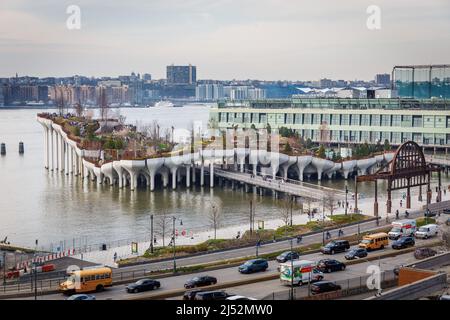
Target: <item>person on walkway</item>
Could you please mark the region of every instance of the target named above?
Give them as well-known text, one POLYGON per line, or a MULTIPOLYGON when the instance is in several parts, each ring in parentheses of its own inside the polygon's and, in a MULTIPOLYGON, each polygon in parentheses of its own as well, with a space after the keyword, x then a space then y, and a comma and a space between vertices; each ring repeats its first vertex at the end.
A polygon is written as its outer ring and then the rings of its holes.
POLYGON ((153 239, 154 244, 157 244, 157 239, 155 235, 153 239))
POLYGON ((302 240, 302 236, 300 235, 298 235, 297 238, 297 244, 300 244, 302 240))
POLYGON ((338 237, 344 236, 343 235, 344 233, 342 229, 339 229, 338 233, 338 237))
POLYGON ((400 207, 402 207, 402 200, 400 200, 400 207))
POLYGON ((115 263, 117 259, 117 252, 115 252, 113 257, 114 261, 115 263))
POLYGON ((397 220, 398 218, 399 220, 399 210, 397 209, 395 215, 397 220))
POLYGON ((331 235, 329 231, 327 231, 326 234, 326 238, 327 240, 331 238, 331 235))
POLYGON ((406 209, 405 213, 405 217, 408 218, 409 217, 409 213, 406 209))

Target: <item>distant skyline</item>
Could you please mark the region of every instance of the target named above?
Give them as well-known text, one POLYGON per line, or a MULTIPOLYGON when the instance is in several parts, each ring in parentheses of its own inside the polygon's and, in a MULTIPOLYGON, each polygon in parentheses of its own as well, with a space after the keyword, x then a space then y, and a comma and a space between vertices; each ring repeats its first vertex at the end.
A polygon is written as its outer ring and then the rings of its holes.
POLYGON ((90 77, 114 76, 136 73, 150 73, 154 79, 165 78, 166 65, 197 65, 197 79, 230 80, 234 79, 283 80, 316 80, 323 78, 353 80, 373 80, 376 73, 390 73, 394 65, 419 64, 450 64, 450 0, 347 0, 343 1, 327 0, 304 1, 294 0, 111 0, 107 1, 77 0, 1 0, 0 5, 0 77, 12 77, 16 74, 42 77, 82 75, 90 77), (366 25, 367 17, 366 8, 375 4, 381 8, 381 30, 369 30, 366 25), (78 5, 81 9, 81 30, 68 30, 66 8, 70 5, 78 5))

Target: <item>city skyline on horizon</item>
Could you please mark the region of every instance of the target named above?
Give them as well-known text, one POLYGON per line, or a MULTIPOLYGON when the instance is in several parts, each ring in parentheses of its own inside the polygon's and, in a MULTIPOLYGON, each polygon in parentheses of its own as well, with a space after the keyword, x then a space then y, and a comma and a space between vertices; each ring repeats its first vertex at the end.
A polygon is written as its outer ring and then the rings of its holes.
POLYGON ((4 0, 0 6, 0 47, 0 68, 5 75, 28 74, 39 77, 49 76, 64 77, 77 74, 97 77, 128 74, 133 70, 137 73, 150 73, 154 79, 165 79, 165 67, 171 64, 186 65, 190 63, 199 67, 197 79, 202 79, 286 81, 304 81, 321 79, 372 80, 376 73, 390 73, 393 66, 401 64, 441 64, 450 54, 450 34, 441 31, 450 29, 450 3, 443 0, 432 0, 427 2, 402 0, 394 2, 380 0, 375 3, 381 10, 380 30, 369 30, 366 24, 368 17, 367 8, 373 5, 372 1, 349 0, 344 3, 319 0, 312 3, 300 3, 296 1, 284 1, 282 5, 273 0, 239 2, 239 11, 234 0, 207 1, 199 0, 166 2, 157 0, 152 1, 132 0, 125 4, 119 1, 111 1, 106 5, 94 4, 85 0, 76 1, 81 11, 81 30, 68 30, 66 26, 68 1, 59 2, 44 0, 38 3, 28 0, 4 0))

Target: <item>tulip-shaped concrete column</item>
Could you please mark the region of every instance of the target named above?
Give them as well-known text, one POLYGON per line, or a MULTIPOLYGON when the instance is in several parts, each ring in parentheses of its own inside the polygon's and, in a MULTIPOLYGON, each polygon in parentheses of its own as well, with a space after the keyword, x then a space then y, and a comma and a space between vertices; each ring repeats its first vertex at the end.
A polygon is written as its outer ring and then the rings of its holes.
POLYGON ((154 192, 155 186, 155 176, 158 170, 163 166, 164 162, 165 162, 163 158, 157 158, 155 159, 147 159, 146 162, 146 167, 149 174, 150 186, 150 190, 154 192))

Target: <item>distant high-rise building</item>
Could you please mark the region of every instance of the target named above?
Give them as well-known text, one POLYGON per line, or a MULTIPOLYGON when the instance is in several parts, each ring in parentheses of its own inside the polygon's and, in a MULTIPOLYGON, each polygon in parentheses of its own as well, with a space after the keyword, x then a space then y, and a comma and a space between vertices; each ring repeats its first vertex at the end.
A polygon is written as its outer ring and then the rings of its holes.
POLYGON ((142 79, 145 81, 151 81, 152 78, 151 75, 152 74, 146 73, 144 75, 143 73, 142 79))
POLYGON ((390 85, 390 74, 384 73, 386 74, 376 74, 375 78, 375 82, 377 85, 388 86, 390 85))
POLYGON ((319 84, 320 88, 331 88, 332 86, 332 80, 324 78, 319 80, 319 84))
POLYGON ((170 65, 172 66, 167 66, 167 83, 170 84, 182 84, 184 85, 189 84, 191 85, 196 83, 196 66, 189 65, 187 66, 180 66, 170 65))
POLYGON ((224 90, 223 85, 219 84, 201 84, 196 86, 196 100, 201 101, 212 101, 222 99, 224 96, 224 90))

